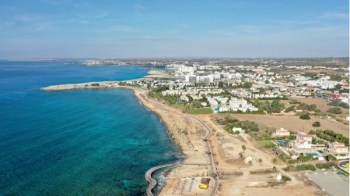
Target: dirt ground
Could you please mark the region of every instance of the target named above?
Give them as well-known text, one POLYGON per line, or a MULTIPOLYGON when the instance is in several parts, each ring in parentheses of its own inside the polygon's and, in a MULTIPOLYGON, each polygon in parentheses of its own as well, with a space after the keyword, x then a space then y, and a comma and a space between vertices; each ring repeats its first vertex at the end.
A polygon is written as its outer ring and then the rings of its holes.
MULTIPOLYGON (((326 100, 314 98, 308 98, 296 97, 292 97, 294 98, 290 98, 290 99, 294 100, 308 104, 315 104, 317 108, 321 110, 322 112, 326 112, 326 111, 335 106, 331 106, 327 105, 328 103, 328 101, 326 100)), ((348 121, 346 119, 347 116, 349 116, 349 109, 340 108, 342 109, 342 114, 338 114, 334 116, 336 116, 336 118, 341 119, 344 121, 348 121)))
POLYGON ((286 165, 282 162, 273 163, 274 156, 266 152, 259 149, 249 136, 245 134, 235 135, 228 134, 223 128, 214 122, 211 115, 200 115, 201 119, 210 127, 215 130, 215 134, 211 137, 210 141, 217 166, 218 173, 220 180, 220 186, 218 194, 223 196, 230 195, 264 195, 316 195, 318 190, 316 187, 307 185, 301 180, 297 178, 293 175, 282 170, 286 165), (278 185, 274 187, 269 186, 268 182, 275 181, 276 177, 278 173, 289 177, 293 180, 286 184, 278 185), (250 171, 270 169, 275 166, 279 172, 265 174, 251 174, 250 171), (239 155, 239 153, 243 153, 244 157, 252 157, 252 163, 250 164, 245 163, 239 155), (242 147, 243 144, 246 148, 244 151, 242 147), (257 161, 261 158, 262 162, 257 161))
MULTIPOLYGON (((234 118, 235 118, 241 121, 247 120, 256 122, 265 126, 273 128, 278 128, 282 127, 297 132, 302 131, 307 132, 311 130, 315 130, 316 128, 312 126, 312 122, 318 121, 321 123, 321 127, 318 127, 317 129, 329 129, 333 130, 338 133, 340 133, 346 136, 349 135, 349 127, 341 123, 331 119, 323 119, 312 116, 310 120, 303 120, 296 116, 283 116, 271 115, 249 114, 224 114, 234 118)), ((211 114, 214 116, 219 116, 223 114, 211 114)))

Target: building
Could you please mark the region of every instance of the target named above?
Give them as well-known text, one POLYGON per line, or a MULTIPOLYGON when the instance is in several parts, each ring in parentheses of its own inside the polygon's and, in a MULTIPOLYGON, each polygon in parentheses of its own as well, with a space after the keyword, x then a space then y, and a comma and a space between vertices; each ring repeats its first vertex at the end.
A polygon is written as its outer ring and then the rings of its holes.
POLYGON ((344 145, 346 144, 336 142, 334 142, 330 144, 328 150, 330 153, 335 154, 348 154, 348 147, 344 145))
POLYGON ((312 147, 312 136, 307 134, 303 132, 298 132, 296 138, 295 142, 294 140, 294 145, 293 147, 297 150, 310 150, 312 147))
POLYGON ((237 132, 241 133, 245 133, 245 130, 239 127, 233 127, 232 129, 233 133, 237 132))
POLYGON ((289 137, 290 135, 290 133, 287 129, 283 128, 278 128, 280 129, 276 129, 276 130, 273 134, 272 136, 275 137, 289 137))

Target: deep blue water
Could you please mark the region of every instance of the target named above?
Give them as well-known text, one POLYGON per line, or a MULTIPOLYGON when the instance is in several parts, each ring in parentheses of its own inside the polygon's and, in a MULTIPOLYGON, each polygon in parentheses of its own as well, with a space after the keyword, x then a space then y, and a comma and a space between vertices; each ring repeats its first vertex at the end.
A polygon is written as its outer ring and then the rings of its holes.
POLYGON ((145 171, 155 165, 171 162, 177 159, 179 152, 178 148, 172 143, 158 117, 141 106, 131 90, 123 89, 90 89, 50 92, 39 91, 40 87, 52 84, 106 80, 121 80, 138 78, 144 76, 148 70, 139 66, 112 66, 88 67, 73 63, 55 62, 14 62, 0 61, 0 195, 143 195, 148 184, 144 179, 145 171))

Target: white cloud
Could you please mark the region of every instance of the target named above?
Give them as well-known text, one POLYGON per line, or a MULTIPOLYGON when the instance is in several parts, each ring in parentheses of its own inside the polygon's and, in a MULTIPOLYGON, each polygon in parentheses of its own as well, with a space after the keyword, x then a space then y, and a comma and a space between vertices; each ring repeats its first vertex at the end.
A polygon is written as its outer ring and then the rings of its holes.
POLYGON ((336 12, 330 12, 325 14, 319 17, 322 19, 347 19, 349 18, 349 14, 348 13, 336 12))
POLYGON ((148 9, 148 8, 141 4, 133 4, 134 9, 138 11, 144 10, 148 9))

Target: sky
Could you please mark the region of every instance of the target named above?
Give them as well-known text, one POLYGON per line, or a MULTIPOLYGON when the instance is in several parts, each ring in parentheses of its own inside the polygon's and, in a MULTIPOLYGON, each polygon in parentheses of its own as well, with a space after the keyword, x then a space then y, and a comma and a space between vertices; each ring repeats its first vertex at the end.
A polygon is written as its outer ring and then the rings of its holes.
POLYGON ((314 57, 349 56, 349 5, 348 0, 150 0, 138 1, 130 0, 124 1, 118 0, 0 0, 0 58, 87 58, 91 57, 106 58, 153 57, 314 57))

